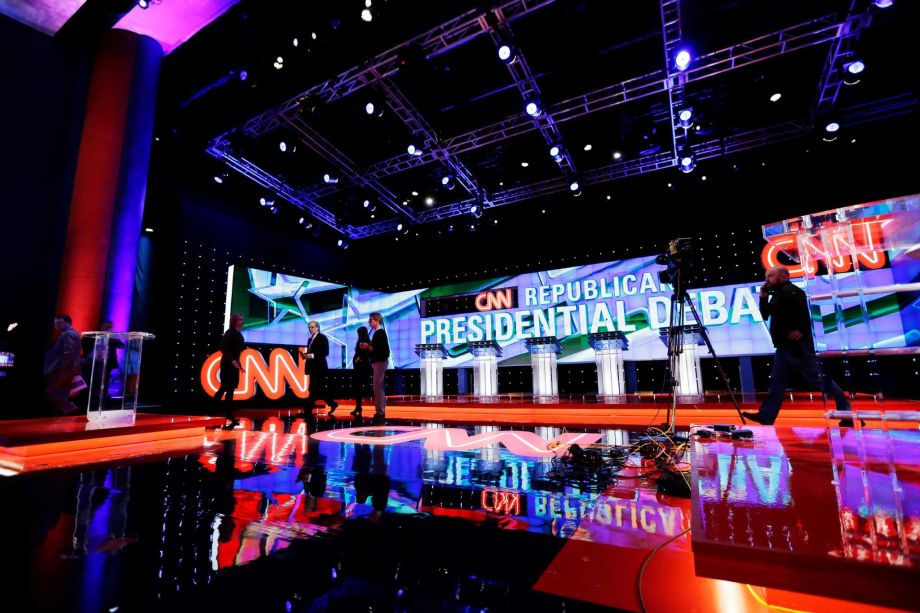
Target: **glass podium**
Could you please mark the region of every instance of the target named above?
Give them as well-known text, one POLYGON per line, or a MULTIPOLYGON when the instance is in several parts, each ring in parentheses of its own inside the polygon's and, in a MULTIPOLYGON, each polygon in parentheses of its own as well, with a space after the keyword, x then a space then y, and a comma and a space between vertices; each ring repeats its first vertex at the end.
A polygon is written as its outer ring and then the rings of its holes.
POLYGON ((83 338, 93 338, 90 378, 87 382, 89 389, 89 396, 87 408, 87 418, 90 423, 99 426, 132 424, 135 418, 140 380, 142 351, 144 342, 155 338, 154 334, 143 332, 118 332, 93 331, 83 333, 83 338))

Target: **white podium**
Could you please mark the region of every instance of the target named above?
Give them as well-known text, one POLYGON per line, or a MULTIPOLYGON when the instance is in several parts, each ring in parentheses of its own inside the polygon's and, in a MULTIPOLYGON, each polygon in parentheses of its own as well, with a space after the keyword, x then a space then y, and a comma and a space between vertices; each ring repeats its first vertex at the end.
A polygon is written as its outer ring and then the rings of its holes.
MULTIPOLYGON (((682 350, 676 359, 674 394, 678 403, 694 403, 703 402, 704 394, 699 348, 703 343, 699 324, 685 324, 683 328, 683 337, 682 350)), ((662 329, 660 333, 662 339, 667 347, 668 341, 668 329, 662 329)))
POLYGON ((502 355, 501 349, 496 341, 479 341, 469 343, 469 348, 475 359, 473 374, 474 383, 473 388, 474 395, 481 401, 487 402, 495 400, 498 393, 497 364, 497 358, 502 355))
POLYGON ((628 341, 625 333, 619 331, 592 333, 587 336, 589 344, 595 351, 598 385, 598 401, 609 403, 622 403, 626 401, 626 384, 624 372, 624 351, 628 349, 628 341))
POLYGON ((545 336, 526 339, 525 344, 531 355, 531 360, 533 379, 533 396, 536 401, 550 402, 558 400, 558 382, 557 355, 562 352, 557 336, 545 336))
POLYGON ((449 356, 443 344, 415 344, 415 353, 420 357, 420 370, 421 396, 426 400, 443 400, 443 360, 449 356))
POLYGON ((155 338, 153 334, 142 332, 120 332, 92 331, 83 333, 84 338, 94 338, 91 374, 88 382, 89 394, 87 417, 91 425, 98 426, 132 424, 135 418, 140 378, 143 342, 155 338))

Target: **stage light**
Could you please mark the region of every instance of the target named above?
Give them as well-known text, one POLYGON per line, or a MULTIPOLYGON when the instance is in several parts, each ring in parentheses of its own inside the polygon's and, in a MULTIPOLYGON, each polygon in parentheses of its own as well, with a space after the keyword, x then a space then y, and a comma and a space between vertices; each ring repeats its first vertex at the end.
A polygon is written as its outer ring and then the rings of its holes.
POLYGON ((859 60, 854 60, 854 61, 844 64, 844 69, 849 73, 854 75, 859 74, 865 69, 865 65, 863 61, 859 60))
POLYGON ((412 196, 416 197, 420 194, 418 192, 413 190, 411 193, 412 196))
POLYGON ((270 210, 272 214, 276 214, 279 212, 279 208, 276 206, 272 206, 270 210))
POLYGON ((274 199, 270 197, 261 197, 259 201, 260 205, 262 206, 269 207, 274 205, 274 199))
POLYGON ((675 57, 675 66, 678 70, 683 71, 687 69, 691 61, 691 55, 688 49, 682 49, 678 51, 675 57))
POLYGON ((586 144, 584 147, 584 151, 591 151, 593 147, 592 146, 591 144, 586 144))
POLYGON ((682 154, 679 160, 679 164, 681 172, 688 173, 694 169, 696 165, 695 159, 693 155, 689 153, 685 153, 687 154, 682 154))
POLYGON ((153 233, 154 231, 154 229, 150 227, 145 227, 145 232, 148 233, 153 233))
POLYGON ((220 176, 216 176, 216 174, 213 178, 213 180, 218 184, 222 184, 223 182, 223 178, 220 176))
POLYGON ((397 226, 397 232, 398 232, 404 235, 408 235, 410 233, 410 229, 408 225, 408 224, 399 223, 397 226))
POLYGON ((372 0, 365 0, 365 7, 367 8, 371 8, 372 6, 372 0))
POLYGON ((365 22, 371 22, 373 19, 373 15, 370 9, 366 8, 362 10, 361 15, 361 19, 365 22))
POLYGON ((434 199, 431 197, 426 197, 425 201, 424 201, 426 206, 432 206, 434 203, 434 199))
POLYGON ((513 47, 507 43, 503 43, 498 47, 497 51, 499 59, 506 64, 510 64, 514 62, 517 58, 516 53, 513 47))
POLYGON ((578 192, 580 189, 580 185, 578 181, 574 181, 570 183, 569 187, 570 191, 574 192, 578 192))
POLYGON ((441 184, 448 190, 452 190, 455 188, 456 184, 452 175, 445 175, 441 180, 441 184))
POLYGON ((561 145, 552 145, 549 149, 549 154, 552 159, 557 162, 562 161, 563 157, 563 150, 561 145))
POLYGON ((679 123, 682 127, 686 128, 690 128, 693 124, 694 120, 693 110, 690 108, 686 108, 679 111, 678 116, 679 123))
POLYGON ((417 156, 422 156, 422 149, 420 145, 414 143, 407 146, 407 151, 410 155, 417 156))
POLYGON ((248 77, 248 72, 245 70, 241 70, 238 75, 240 80, 242 81, 246 81, 248 77))
POLYGON ((145 10, 150 6, 150 4, 149 0, 137 0, 137 6, 145 10))
POLYGON ((324 174, 323 178, 324 182, 329 184, 333 184, 337 183, 339 179, 336 177, 332 175, 328 174, 324 174))
POLYGON ((778 92, 773 94, 772 94, 769 99, 772 102, 776 102, 780 100, 782 96, 782 94, 778 92))
POLYGON ((894 5, 894 0, 873 0, 873 5, 879 8, 884 9, 889 8, 894 5))
POLYGON ((18 326, 18 322, 12 322, 14 323, 10 323, 7 328, 7 332, 11 332, 13 330, 18 326))
POLYGON ((839 123, 835 121, 829 121, 825 126, 825 131, 828 133, 835 133, 839 131, 840 127, 839 123))
POLYGON ((348 242, 343 239, 338 239, 337 244, 337 246, 343 249, 348 249, 348 242))
POLYGON ((275 69, 279 70, 283 68, 283 64, 275 61, 273 65, 275 69))
POLYGON ((613 158, 614 160, 618 160, 622 158, 622 153, 618 151, 615 151, 613 154, 613 158))
POLYGON ((527 162, 521 162, 521 167, 525 168, 529 167, 529 163, 527 162))
POLYGON ((366 114, 371 115, 375 114, 375 106, 373 102, 368 102, 365 106, 365 110, 366 114))
POLYGON ((470 213, 473 217, 478 219, 482 217, 482 210, 481 206, 477 205, 472 205, 470 209, 470 213))
POLYGON ((533 117, 539 116, 542 112, 542 107, 538 99, 532 98, 527 100, 525 104, 525 112, 529 115, 533 117))
POLYGON ((315 41, 316 39, 317 41, 317 36, 316 32, 311 32, 311 39, 315 41))
POLYGON ((287 150, 287 146, 285 141, 280 141, 279 144, 279 150, 282 152, 286 152, 287 150))
POLYGON ((843 80, 846 85, 857 85, 860 81, 860 75, 865 69, 865 65, 863 61, 859 60, 854 60, 854 61, 843 64, 843 80))
POLYGON ((304 217, 300 217, 298 221, 299 224, 303 225, 305 218, 304 217))
POLYGON ((363 207, 365 208, 369 208, 370 206, 370 201, 366 199, 363 202, 363 207))
POLYGON ((399 233, 400 232, 403 230, 404 226, 402 223, 398 223, 396 229, 399 233))

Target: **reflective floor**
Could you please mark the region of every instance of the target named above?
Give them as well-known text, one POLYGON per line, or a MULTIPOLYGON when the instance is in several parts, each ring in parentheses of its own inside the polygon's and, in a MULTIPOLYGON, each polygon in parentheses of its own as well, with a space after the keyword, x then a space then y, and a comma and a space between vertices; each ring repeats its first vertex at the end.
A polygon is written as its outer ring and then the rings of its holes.
POLYGON ((649 458, 631 455, 617 478, 590 478, 561 467, 552 440, 627 446, 639 436, 622 430, 586 430, 537 427, 510 430, 489 426, 444 427, 438 424, 371 426, 344 420, 299 420, 274 418, 249 422, 253 430, 210 431, 203 450, 162 459, 123 460, 96 467, 22 475, 0 480, 1 520, 8 537, 4 604, 12 611, 129 611, 510 610, 565 611, 607 608, 638 611, 641 597, 649 611, 679 606, 692 610, 766 611, 770 605, 808 604, 808 610, 879 610, 859 605, 696 576, 690 540, 691 500, 658 491, 650 478, 649 458))

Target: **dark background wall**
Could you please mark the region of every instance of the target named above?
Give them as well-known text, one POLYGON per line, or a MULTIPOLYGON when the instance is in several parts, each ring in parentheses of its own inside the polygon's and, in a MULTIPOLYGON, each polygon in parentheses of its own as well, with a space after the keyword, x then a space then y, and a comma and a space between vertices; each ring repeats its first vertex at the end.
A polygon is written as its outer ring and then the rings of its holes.
POLYGON ((0 381, 0 417, 42 414, 45 410, 41 372, 43 356, 51 337, 62 250, 88 83, 91 55, 88 50, 64 45, 50 37, 0 15, 0 83, 4 83, 0 103, 0 115, 4 123, 0 145, 0 209, 2 213, 0 232, 3 277, 0 295, 0 340, 17 352, 17 367, 0 381), (11 333, 5 332, 12 321, 20 325, 11 333))

